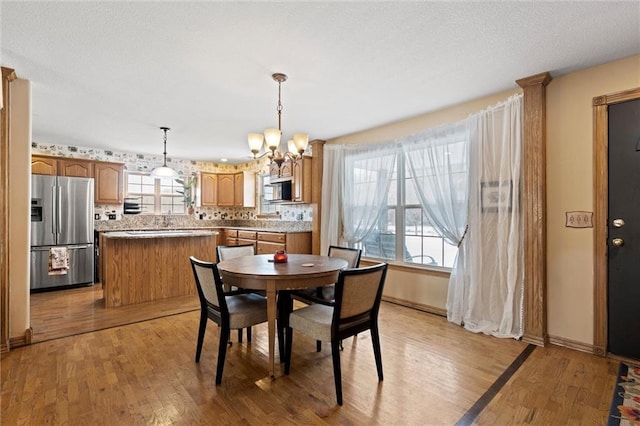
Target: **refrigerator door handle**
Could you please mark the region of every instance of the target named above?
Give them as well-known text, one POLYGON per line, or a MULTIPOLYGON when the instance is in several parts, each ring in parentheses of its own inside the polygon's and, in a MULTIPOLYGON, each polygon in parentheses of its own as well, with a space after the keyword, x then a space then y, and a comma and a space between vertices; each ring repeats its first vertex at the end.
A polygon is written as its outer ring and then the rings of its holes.
POLYGON ((61 186, 57 186, 58 190, 57 205, 58 209, 57 210, 57 233, 61 235, 61 226, 62 206, 62 201, 61 203, 62 197, 62 188, 61 186))
MULTIPOLYGON (((82 245, 62 246, 55 246, 58 247, 65 247, 69 250, 85 249, 90 248, 90 244, 82 244, 82 245)), ((51 247, 31 247, 31 251, 49 251, 51 247)))
POLYGON ((51 189, 52 196, 51 201, 52 206, 51 211, 53 215, 54 216, 52 221, 51 222, 52 230, 52 234, 56 234, 56 204, 56 194, 55 189, 56 191, 56 186, 52 186, 51 189))

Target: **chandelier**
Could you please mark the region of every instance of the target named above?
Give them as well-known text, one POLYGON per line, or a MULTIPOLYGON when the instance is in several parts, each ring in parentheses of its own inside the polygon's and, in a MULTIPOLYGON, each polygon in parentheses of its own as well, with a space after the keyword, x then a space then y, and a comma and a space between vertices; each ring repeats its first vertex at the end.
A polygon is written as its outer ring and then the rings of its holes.
POLYGON ((254 159, 257 158, 264 143, 267 150, 265 151, 272 163, 276 162, 279 168, 288 156, 294 162, 303 154, 307 147, 309 138, 307 134, 299 133, 293 135, 292 139, 288 140, 287 147, 287 151, 283 153, 280 149, 281 138, 282 134, 281 127, 281 116, 283 107, 281 101, 281 84, 287 80, 287 75, 280 73, 274 73, 271 78, 278 83, 278 102, 277 106, 278 122, 278 128, 265 129, 264 134, 258 133, 252 133, 248 134, 248 143, 254 159))

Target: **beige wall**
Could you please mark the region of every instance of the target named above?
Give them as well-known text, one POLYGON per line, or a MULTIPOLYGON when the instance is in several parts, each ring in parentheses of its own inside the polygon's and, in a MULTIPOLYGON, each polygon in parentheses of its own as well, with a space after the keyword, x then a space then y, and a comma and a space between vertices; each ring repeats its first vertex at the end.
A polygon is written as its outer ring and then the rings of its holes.
POLYGON ((24 339, 25 332, 30 326, 29 276, 30 248, 30 221, 29 217, 30 205, 30 157, 31 135, 31 89, 29 80, 15 79, 9 86, 11 101, 9 106, 11 116, 9 134, 9 234, 9 287, 10 323, 9 338, 24 339))
POLYGON ((640 55, 629 58, 584 70, 554 79, 547 87, 547 185, 548 299, 548 332, 551 338, 558 337, 591 345, 593 341, 593 285, 593 237, 593 228, 565 228, 565 212, 577 210, 594 211, 593 130, 592 101, 593 97, 634 88, 640 87, 640 55))

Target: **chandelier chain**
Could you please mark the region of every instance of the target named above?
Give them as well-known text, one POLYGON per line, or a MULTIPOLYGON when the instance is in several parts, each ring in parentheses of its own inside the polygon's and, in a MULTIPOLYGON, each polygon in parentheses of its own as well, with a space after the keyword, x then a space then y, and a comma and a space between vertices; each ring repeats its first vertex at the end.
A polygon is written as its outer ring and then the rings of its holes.
POLYGON ((283 108, 281 101, 281 83, 282 82, 278 81, 278 103, 277 107, 278 117, 278 130, 282 131, 281 130, 281 116, 283 108))

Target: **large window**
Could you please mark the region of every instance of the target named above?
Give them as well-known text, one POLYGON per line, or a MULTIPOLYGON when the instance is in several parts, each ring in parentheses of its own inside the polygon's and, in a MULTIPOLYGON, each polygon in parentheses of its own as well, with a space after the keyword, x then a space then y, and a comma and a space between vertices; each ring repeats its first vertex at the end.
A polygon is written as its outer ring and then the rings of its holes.
POLYGON ((142 208, 142 213, 153 214, 178 214, 185 213, 185 203, 182 195, 176 192, 184 187, 171 178, 153 178, 148 173, 134 172, 129 172, 126 174, 127 182, 127 198, 134 199, 138 199, 142 208))
POLYGON ((444 238, 437 233, 426 217, 415 192, 415 188, 403 158, 400 154, 397 158, 387 198, 387 205, 385 210, 381 215, 375 228, 359 245, 363 250, 363 256, 421 265, 452 268, 457 251, 457 247, 446 242, 444 238))

